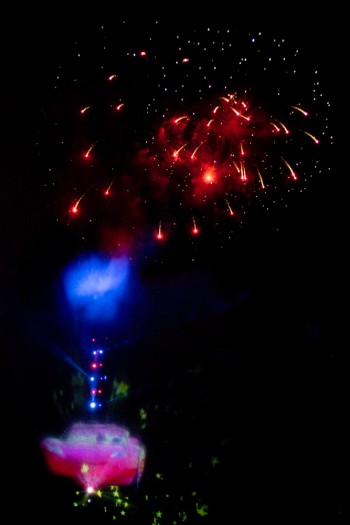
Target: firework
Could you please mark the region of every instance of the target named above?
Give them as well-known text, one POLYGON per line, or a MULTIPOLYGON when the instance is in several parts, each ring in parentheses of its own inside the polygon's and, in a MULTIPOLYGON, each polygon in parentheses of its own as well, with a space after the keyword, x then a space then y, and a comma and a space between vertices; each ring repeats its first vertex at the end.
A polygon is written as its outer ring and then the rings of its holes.
POLYGON ((110 249, 123 245, 195 235, 213 231, 228 237, 244 223, 244 217, 248 212, 265 213, 275 205, 286 206, 291 194, 303 191, 322 168, 319 159, 320 148, 332 141, 328 130, 327 103, 323 95, 318 70, 311 68, 307 56, 281 37, 267 39, 264 35, 206 28, 182 33, 166 33, 156 24, 133 41, 126 26, 114 31, 101 26, 104 45, 91 48, 83 38, 77 57, 70 57, 70 75, 64 75, 64 65, 58 78, 59 108, 67 102, 67 107, 58 117, 59 129, 72 129, 72 135, 64 137, 65 152, 54 172, 55 186, 59 192, 57 220, 71 226, 93 249, 102 245, 110 249), (305 76, 305 65, 311 69, 305 76))

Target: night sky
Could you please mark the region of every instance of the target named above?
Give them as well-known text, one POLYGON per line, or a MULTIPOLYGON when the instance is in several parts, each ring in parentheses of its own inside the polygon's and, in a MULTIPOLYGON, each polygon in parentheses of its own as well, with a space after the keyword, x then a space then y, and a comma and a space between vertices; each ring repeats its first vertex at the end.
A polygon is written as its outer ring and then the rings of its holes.
POLYGON ((3 79, 1 197, 1 373, 4 408, 2 446, 5 457, 3 511, 20 520, 74 519, 76 523, 198 524, 249 523, 257 518, 282 523, 292 519, 341 523, 344 519, 343 459, 345 369, 342 360, 340 297, 344 279, 342 180, 336 161, 336 102, 339 32, 321 14, 316 28, 291 17, 289 27, 276 23, 274 30, 238 25, 222 16, 208 21, 172 17, 125 19, 90 15, 88 21, 26 24, 25 16, 2 23, 1 38, 3 79), (101 420, 123 424, 144 443, 147 451, 145 472, 139 484, 120 489, 129 504, 125 515, 107 491, 84 506, 80 489, 71 479, 55 476, 46 466, 38 443, 46 435, 61 435, 73 421, 92 418, 87 408, 88 390, 79 380, 81 371, 88 370, 92 336, 106 349, 105 369, 109 379, 101 420), (106 306, 96 289, 83 305, 70 302, 67 271, 86 262, 106 265, 111 261, 128 272, 127 281, 106 306), (127 386, 127 393, 115 402, 108 402, 113 381, 127 386))

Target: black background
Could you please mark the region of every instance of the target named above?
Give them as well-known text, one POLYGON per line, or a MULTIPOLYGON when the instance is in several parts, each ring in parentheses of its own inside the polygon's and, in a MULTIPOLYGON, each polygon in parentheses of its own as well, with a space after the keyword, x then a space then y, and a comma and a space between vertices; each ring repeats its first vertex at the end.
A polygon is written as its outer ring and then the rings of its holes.
MULTIPOLYGON (((169 260, 160 278, 165 282, 198 278, 198 288, 209 270, 221 295, 230 300, 230 309, 198 316, 199 304, 194 304, 194 320, 181 318, 178 324, 152 331, 119 353, 117 362, 109 365, 122 368, 141 392, 118 414, 133 425, 137 407, 162 401, 164 409, 143 434, 149 451, 149 470, 145 474, 146 491, 157 493, 149 478, 157 469, 166 471, 173 491, 187 483, 178 467, 186 455, 196 463, 221 442, 222 464, 208 486, 205 474, 198 483, 215 511, 205 519, 213 523, 226 522, 247 523, 257 517, 285 523, 289 518, 338 523, 344 518, 344 475, 345 379, 342 305, 345 285, 344 175, 339 168, 335 145, 330 155, 334 155, 334 172, 318 181, 299 202, 297 212, 281 219, 279 235, 265 227, 249 229, 239 240, 234 254, 229 249, 218 257, 203 245, 197 268, 187 268, 179 255, 177 266, 169 260)), ((32 132, 41 118, 36 109, 43 106, 47 83, 62 49, 79 30, 79 22, 66 19, 58 23, 54 13, 27 21, 23 13, 2 22, 1 45, 4 95, 2 99, 1 182, 1 381, 3 396, 2 438, 3 464, 3 512, 15 519, 53 520, 82 517, 82 522, 109 520, 98 509, 80 513, 72 507, 71 496, 75 488, 69 481, 58 479, 47 471, 37 444, 39 435, 64 423, 64 416, 57 414, 52 402, 52 389, 67 379, 65 367, 53 353, 45 354, 45 336, 38 348, 31 348, 30 334, 37 335, 39 325, 58 330, 50 316, 55 315, 52 284, 66 255, 62 244, 66 235, 45 222, 45 209, 33 182, 38 161, 32 149, 32 132)), ((284 31, 322 59, 323 69, 328 72, 326 87, 334 103, 332 117, 336 129, 339 58, 342 48, 335 18, 322 13, 312 25, 292 17, 284 31)), ((151 523, 149 510, 140 508, 134 523, 151 523)), ((160 270, 156 267, 143 269, 150 279, 160 270)), ((56 333, 57 340, 64 346, 64 335, 56 333)), ((89 27, 83 18, 83 31, 89 27)))

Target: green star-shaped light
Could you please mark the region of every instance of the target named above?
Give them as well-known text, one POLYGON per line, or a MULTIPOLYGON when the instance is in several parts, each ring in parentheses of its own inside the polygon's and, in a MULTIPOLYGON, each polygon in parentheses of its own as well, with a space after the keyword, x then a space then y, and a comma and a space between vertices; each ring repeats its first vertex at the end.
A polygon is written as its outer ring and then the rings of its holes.
POLYGON ((219 462, 220 463, 219 459, 215 456, 211 458, 211 464, 212 466, 216 466, 219 462))
POLYGON ((196 511, 199 515, 204 516, 208 514, 208 510, 207 512, 208 506, 206 505, 199 506, 197 502, 196 504, 196 511))

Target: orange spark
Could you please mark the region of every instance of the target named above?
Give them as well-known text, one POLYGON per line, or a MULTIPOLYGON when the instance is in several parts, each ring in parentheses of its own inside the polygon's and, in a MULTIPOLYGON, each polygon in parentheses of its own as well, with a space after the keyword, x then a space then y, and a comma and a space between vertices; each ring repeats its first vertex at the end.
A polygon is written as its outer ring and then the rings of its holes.
POLYGON ((241 179, 242 181, 246 181, 247 180, 246 171, 245 165, 243 161, 241 161, 240 166, 241 179))
POLYGON ((91 105, 87 106, 79 111, 81 112, 79 113, 83 114, 89 109, 92 107, 90 106, 91 105))
POLYGON ((182 120, 187 119, 189 120, 189 117, 186 115, 183 116, 178 118, 173 121, 176 123, 176 124, 182 120))
POLYGON ((111 81, 116 78, 117 78, 117 75, 115 74, 113 74, 109 76, 108 79, 110 81, 111 81))
POLYGON ((198 150, 201 146, 203 143, 202 141, 195 149, 192 154, 191 157, 191 159, 195 159, 194 158, 198 150))
POLYGON ((231 94, 228 94, 228 96, 230 100, 234 100, 234 102, 237 97, 237 94, 235 93, 231 94))
POLYGON ((241 116, 240 112, 231 106, 230 107, 231 109, 237 116, 241 116))
POLYGON ((260 172, 258 168, 257 170, 258 174, 261 185, 262 188, 265 189, 265 186, 260 172))
POLYGON ((304 115, 304 116, 308 116, 308 113, 306 111, 299 107, 295 106, 290 106, 294 109, 298 111, 304 115))
POLYGON ((118 111, 126 104, 124 103, 120 103, 122 104, 117 105, 115 109, 118 111))
POLYGON ((250 121, 250 117, 248 116, 243 115, 242 113, 236 110, 231 106, 231 108, 235 113, 238 116, 248 121, 250 121))
POLYGON ((283 123, 279 121, 278 123, 279 123, 284 130, 286 134, 289 134, 289 130, 287 128, 283 123))
POLYGON ((294 180, 297 180, 297 177, 295 173, 289 163, 282 157, 282 159, 284 163, 287 167, 289 170, 291 175, 294 180))
POLYGON ((159 221, 159 223, 157 235, 157 239, 161 240, 162 238, 163 240, 163 235, 161 225, 161 221, 159 221))
POLYGON ((310 137, 316 144, 319 144, 320 141, 314 136, 312 135, 308 132, 304 131, 304 133, 310 137))
POLYGON ((196 224, 194 217, 192 217, 193 226, 192 231, 193 234, 196 235, 200 232, 199 231, 196 224))
POLYGON ((234 213, 227 199, 225 199, 225 201, 227 205, 228 210, 230 215, 233 216, 234 214, 234 213))
POLYGON ((235 161, 233 161, 233 165, 234 165, 238 173, 240 173, 240 169, 238 165, 235 161))
POLYGON ((273 122, 270 122, 270 123, 275 129, 278 133, 280 132, 280 128, 273 122))
POLYGON ((78 212, 78 208, 81 201, 85 194, 85 191, 80 198, 76 201, 74 205, 70 210, 72 213, 77 214, 78 212))
POLYGON ((187 144, 185 144, 178 149, 178 150, 173 153, 173 157, 176 158, 177 158, 180 152, 187 144))
POLYGON ((84 155, 85 158, 89 158, 91 152, 94 146, 95 145, 91 145, 90 147, 84 155))
POLYGON ((110 189, 115 179, 113 179, 107 188, 104 192, 105 197, 106 196, 110 195, 110 189))

